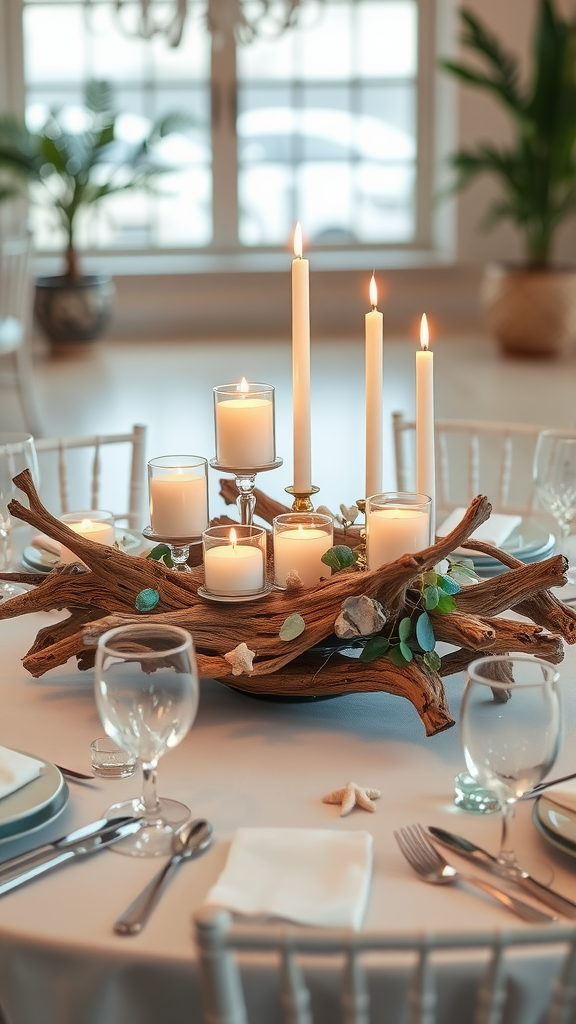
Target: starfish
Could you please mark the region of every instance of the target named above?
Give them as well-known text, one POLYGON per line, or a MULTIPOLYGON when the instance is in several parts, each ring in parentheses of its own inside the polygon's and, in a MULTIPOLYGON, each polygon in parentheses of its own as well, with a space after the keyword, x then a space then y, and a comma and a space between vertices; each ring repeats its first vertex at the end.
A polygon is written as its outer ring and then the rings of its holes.
POLYGON ((235 675, 245 674, 250 675, 253 670, 253 660, 255 656, 255 652, 250 650, 244 641, 230 652, 224 654, 224 658, 232 667, 232 674, 235 675))
POLYGON ((373 801, 381 796, 380 790, 362 787, 354 782, 349 782, 344 788, 333 791, 322 798, 322 802, 333 804, 342 804, 340 815, 342 817, 350 813, 354 806, 357 805, 370 812, 375 812, 376 808, 373 801))

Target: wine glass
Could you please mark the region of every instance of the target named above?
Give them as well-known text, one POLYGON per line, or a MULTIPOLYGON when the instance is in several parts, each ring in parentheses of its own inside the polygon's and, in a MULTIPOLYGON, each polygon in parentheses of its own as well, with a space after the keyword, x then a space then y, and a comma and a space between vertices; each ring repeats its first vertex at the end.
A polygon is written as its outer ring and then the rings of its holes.
MULTIPOLYGON (((33 436, 27 433, 2 433, 0 435, 0 570, 4 572, 12 569, 11 533, 13 524, 8 511, 8 504, 15 496, 27 503, 26 497, 13 482, 13 478, 26 468, 30 469, 34 483, 38 488, 39 476, 37 459, 33 436)), ((26 588, 6 581, 0 581, 0 601, 9 599, 26 592, 26 588)))
POLYGON ((461 713, 461 732, 468 771, 475 780, 489 788, 497 796, 502 812, 502 832, 498 863, 506 873, 515 874, 520 871, 513 848, 510 832, 517 800, 544 778, 554 763, 559 749, 561 716, 557 685, 559 674, 554 666, 533 656, 520 654, 488 656, 474 661, 469 666, 461 713))
POLYGON ((178 801, 157 797, 156 782, 158 760, 168 750, 179 744, 191 728, 196 715, 199 695, 198 678, 192 638, 186 630, 171 625, 142 623, 117 627, 102 635, 98 643, 95 666, 95 695, 100 718, 106 733, 117 745, 138 758, 142 768, 143 788, 142 797, 115 804, 106 812, 108 816, 128 815, 145 819, 142 829, 117 845, 117 852, 139 856, 159 856, 170 853, 173 832, 191 816, 189 808, 178 801))
MULTIPOLYGON (((557 429, 548 429, 541 432, 538 437, 535 451, 533 476, 540 504, 554 516, 560 528, 560 547, 570 563, 568 539, 572 522, 576 514, 576 432, 557 429)), ((567 577, 570 582, 576 582, 576 566, 569 566, 567 577)))

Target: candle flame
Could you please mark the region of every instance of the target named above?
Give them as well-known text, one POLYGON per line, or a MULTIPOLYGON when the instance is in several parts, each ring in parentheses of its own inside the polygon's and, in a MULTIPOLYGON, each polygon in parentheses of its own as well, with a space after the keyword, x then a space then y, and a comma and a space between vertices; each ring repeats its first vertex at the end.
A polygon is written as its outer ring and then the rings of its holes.
POLYGON ((92 529, 93 525, 93 524, 91 519, 84 519, 81 521, 80 528, 83 529, 92 529))
POLYGON ((302 230, 300 222, 297 222, 294 234, 294 254, 296 258, 302 258, 303 251, 302 234, 302 230))
POLYGON ((370 282, 369 291, 370 303, 373 309, 377 308, 378 299, 378 295, 374 272, 370 282))
POLYGON ((237 542, 237 535, 235 529, 232 528, 230 532, 230 541, 233 548, 233 550, 236 546, 237 542))
POLYGON ((237 391, 244 393, 248 393, 249 389, 248 383, 245 377, 242 377, 241 381, 237 387, 237 391))
POLYGON ((423 314, 421 319, 420 330, 420 342, 422 350, 428 350, 429 346, 429 332, 428 323, 427 319, 426 314, 423 314))

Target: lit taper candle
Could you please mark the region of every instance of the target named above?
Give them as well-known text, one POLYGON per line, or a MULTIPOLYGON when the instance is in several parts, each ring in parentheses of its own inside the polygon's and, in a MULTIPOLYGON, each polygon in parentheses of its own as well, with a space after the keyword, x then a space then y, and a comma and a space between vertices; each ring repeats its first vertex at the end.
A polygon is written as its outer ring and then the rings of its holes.
POLYGON ((377 308, 378 297, 375 277, 373 273, 369 290, 371 309, 365 318, 366 430, 366 462, 365 497, 382 492, 382 414, 383 392, 383 315, 377 308))
POLYGON ((309 261, 302 258, 302 232, 300 223, 297 223, 294 238, 294 259, 292 263, 292 340, 293 388, 294 462, 294 476, 293 487, 295 493, 310 493, 312 489, 311 478, 310 384, 310 320, 309 297, 309 261))
POLYGON ((416 355, 416 484, 418 492, 428 495, 432 500, 430 516, 431 520, 431 538, 435 537, 435 444, 433 355, 429 348, 429 332, 427 318, 423 313, 420 329, 420 342, 421 348, 416 355))

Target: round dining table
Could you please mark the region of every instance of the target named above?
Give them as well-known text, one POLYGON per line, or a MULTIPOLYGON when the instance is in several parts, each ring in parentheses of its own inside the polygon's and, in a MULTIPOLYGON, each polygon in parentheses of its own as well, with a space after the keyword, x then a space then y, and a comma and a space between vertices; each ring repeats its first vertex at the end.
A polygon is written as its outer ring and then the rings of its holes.
MULTIPOLYGON (((449 829, 496 853, 500 830, 499 814, 468 814, 454 807, 454 777, 464 766, 458 725, 429 739, 411 703, 380 691, 298 702, 251 698, 213 680, 202 681, 198 714, 189 735, 159 762, 159 793, 186 802, 193 816, 207 818, 214 827, 214 843, 200 856, 185 862, 167 887, 142 933, 134 936, 115 935, 113 922, 159 869, 157 860, 124 856, 109 849, 57 869, 0 898, 0 1022, 12 1024, 201 1024, 203 1017, 192 917, 223 869, 236 828, 258 826, 370 831, 374 842, 373 874, 364 928, 392 932, 517 929, 528 927, 491 899, 458 886, 442 887, 424 884, 405 861, 394 839, 394 829, 417 822, 449 829), (357 807, 342 819, 339 806, 322 803, 322 796, 350 781, 381 791, 374 814, 357 807)), ((37 634, 57 613, 36 613, 0 622, 0 743, 81 772, 90 773, 90 742, 103 733, 96 709, 92 671, 80 671, 73 661, 34 680, 20 663, 37 634)), ((140 775, 125 779, 69 782, 70 798, 60 816, 37 832, 0 844, 0 861, 100 818, 111 804, 139 794, 140 775)), ((557 850, 540 834, 532 820, 533 802, 519 804, 513 835, 519 854, 547 862, 553 871, 555 888, 576 901, 576 859, 557 850)), ((576 769, 576 650, 568 648, 560 669, 565 737, 553 774, 560 775, 576 769)), ((444 680, 452 714, 457 722, 465 679, 460 674, 444 680)), ((520 1024, 539 1020, 544 996, 538 987, 527 994, 520 1024)), ((274 1024, 263 1016, 255 1024, 274 1024)))

